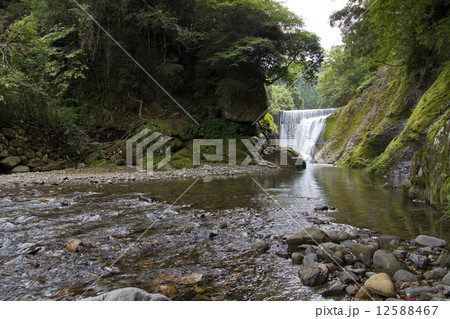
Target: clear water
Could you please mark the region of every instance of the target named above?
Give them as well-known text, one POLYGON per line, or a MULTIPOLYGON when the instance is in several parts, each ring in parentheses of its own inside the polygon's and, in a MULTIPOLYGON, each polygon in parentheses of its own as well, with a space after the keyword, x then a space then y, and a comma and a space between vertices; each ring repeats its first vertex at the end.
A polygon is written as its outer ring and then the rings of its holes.
POLYGON ((297 275, 298 267, 275 254, 287 250, 282 239, 312 225, 306 218, 315 217, 331 221, 324 229, 338 229, 350 232, 359 231, 353 226, 372 229, 379 234, 397 235, 407 240, 421 234, 429 234, 449 240, 449 224, 438 221, 442 213, 424 204, 411 202, 399 192, 384 190, 379 187, 386 181, 362 176, 359 171, 320 165, 309 165, 305 171, 285 171, 264 175, 199 180, 174 206, 170 206, 193 182, 193 180, 64 187, 44 187, 0 190, 0 300, 37 300, 42 299, 75 300, 81 296, 90 296, 115 289, 131 286, 154 292, 161 278, 179 277, 193 273, 203 273, 206 279, 195 286, 176 285, 178 291, 169 297, 178 300, 220 299, 245 300, 322 300, 317 290, 302 286, 297 275), (94 247, 81 253, 71 254, 64 251, 65 246, 71 237, 93 242, 94 247), (266 241, 271 247, 267 254, 257 256, 250 253, 251 246, 257 241, 266 241), (333 213, 312 211, 319 203, 334 206, 339 210, 333 213), (203 238, 198 229, 209 229, 218 235, 212 239, 203 238), (163 214, 164 218, 149 229, 153 222, 148 214, 163 214), (75 205, 61 206, 59 201, 64 198, 75 201, 75 205), (38 200, 42 197, 55 197, 55 201, 43 203, 38 200), (258 182, 284 209, 279 207, 257 184, 258 182), (138 238, 141 238, 113 266, 109 268, 138 238), (140 195, 153 199, 153 204, 138 199, 140 195), (219 227, 226 221, 228 228, 219 227))

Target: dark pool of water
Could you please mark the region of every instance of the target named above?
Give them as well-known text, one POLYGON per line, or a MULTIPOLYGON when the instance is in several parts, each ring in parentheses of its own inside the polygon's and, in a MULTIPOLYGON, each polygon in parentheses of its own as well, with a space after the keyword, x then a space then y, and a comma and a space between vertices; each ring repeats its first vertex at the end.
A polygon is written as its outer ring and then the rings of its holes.
POLYGON ((207 178, 196 182, 189 191, 179 198, 194 181, 167 181, 96 186, 46 187, 1 190, 0 203, 0 300, 37 300, 42 299, 75 300, 81 296, 89 296, 119 288, 132 286, 153 292, 159 283, 171 282, 171 278, 199 272, 205 276, 196 286, 175 284, 177 292, 170 296, 177 300, 229 299, 238 300, 314 300, 323 299, 315 290, 302 286, 297 275, 298 268, 276 254, 286 249, 281 239, 313 225, 306 219, 311 216, 334 221, 323 228, 341 229, 351 232, 357 231, 353 226, 372 229, 379 234, 397 235, 407 240, 419 234, 429 234, 449 240, 449 225, 438 221, 441 213, 424 204, 414 203, 404 197, 401 192, 383 190, 379 187, 384 181, 365 177, 357 171, 327 166, 311 165, 305 171, 285 171, 266 175, 244 176, 233 178, 207 178), (73 255, 64 251, 64 247, 71 237, 93 242, 94 248, 73 255), (258 256, 251 253, 251 245, 259 241, 266 241, 271 247, 268 254, 258 256), (338 208, 337 212, 313 212, 313 208, 322 203, 338 208), (206 238, 202 228, 218 234, 212 239, 206 238), (63 198, 74 201, 75 205, 63 206, 59 203, 63 198), (40 202, 41 197, 52 197, 56 200, 45 203, 40 202), (139 199, 140 195, 153 199, 153 204, 139 199), (162 219, 154 223, 154 217, 161 215, 162 219))

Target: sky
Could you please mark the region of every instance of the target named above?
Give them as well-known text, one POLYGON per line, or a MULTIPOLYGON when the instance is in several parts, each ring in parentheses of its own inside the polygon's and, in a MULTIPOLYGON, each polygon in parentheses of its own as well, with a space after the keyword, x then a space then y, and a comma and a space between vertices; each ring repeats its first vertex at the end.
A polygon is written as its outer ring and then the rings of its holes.
POLYGON ((329 24, 329 17, 333 12, 343 8, 346 4, 348 0, 278 0, 286 6, 293 12, 302 17, 305 23, 305 29, 318 35, 321 39, 321 43, 325 50, 329 50, 334 44, 342 44, 339 28, 331 28, 329 24))

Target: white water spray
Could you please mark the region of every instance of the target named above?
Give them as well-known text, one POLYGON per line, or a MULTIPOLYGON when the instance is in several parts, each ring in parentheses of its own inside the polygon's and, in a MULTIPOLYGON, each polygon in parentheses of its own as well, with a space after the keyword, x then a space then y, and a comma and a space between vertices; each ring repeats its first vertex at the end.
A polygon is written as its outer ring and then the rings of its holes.
POLYGON ((326 118, 333 113, 335 109, 317 109, 313 110, 281 111, 279 114, 279 118, 280 146, 285 147, 291 147, 296 151, 301 154, 305 161, 307 162, 311 161, 315 154, 316 146, 324 130, 326 118), (297 139, 297 145, 289 145, 288 139, 297 139))

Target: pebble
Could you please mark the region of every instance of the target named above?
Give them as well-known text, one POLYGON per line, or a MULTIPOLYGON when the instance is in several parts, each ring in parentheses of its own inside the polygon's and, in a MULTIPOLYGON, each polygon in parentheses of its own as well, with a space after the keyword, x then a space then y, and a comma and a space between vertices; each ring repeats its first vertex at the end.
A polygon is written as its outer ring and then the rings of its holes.
POLYGON ((66 246, 66 251, 71 253, 75 253, 75 252, 79 251, 79 246, 84 244, 83 243, 81 240, 77 239, 70 239, 66 246))

